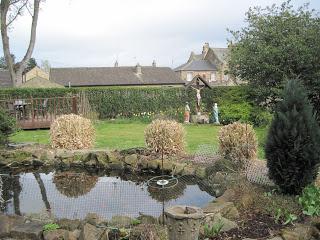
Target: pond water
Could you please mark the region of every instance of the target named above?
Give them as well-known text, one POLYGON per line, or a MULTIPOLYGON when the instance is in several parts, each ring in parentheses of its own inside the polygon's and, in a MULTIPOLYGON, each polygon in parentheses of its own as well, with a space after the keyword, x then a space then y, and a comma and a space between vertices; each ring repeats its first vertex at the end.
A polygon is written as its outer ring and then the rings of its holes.
POLYGON ((202 207, 214 199, 213 194, 210 194, 207 187, 191 176, 183 176, 178 178, 178 184, 169 189, 163 190, 149 187, 146 180, 151 177, 125 179, 113 176, 105 176, 89 175, 85 173, 63 172, 51 172, 49 173, 26 173, 11 177, 5 175, 1 175, 3 186, 2 197, 5 201, 1 207, 1 211, 10 214, 30 214, 48 212, 57 218, 82 219, 89 213, 96 213, 102 217, 109 219, 116 215, 123 215, 133 217, 138 217, 140 213, 157 217, 161 215, 163 208, 173 205, 181 204, 202 207))

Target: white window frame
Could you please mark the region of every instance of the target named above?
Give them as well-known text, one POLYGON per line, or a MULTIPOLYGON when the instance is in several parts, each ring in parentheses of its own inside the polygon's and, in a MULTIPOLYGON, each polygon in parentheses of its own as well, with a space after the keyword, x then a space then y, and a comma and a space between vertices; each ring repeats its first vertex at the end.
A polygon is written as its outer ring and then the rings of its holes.
POLYGON ((192 82, 193 77, 193 73, 191 72, 187 72, 186 79, 186 81, 190 82, 191 80, 192 82), (191 79, 190 77, 191 75, 191 79))
POLYGON ((210 76, 210 82, 215 82, 216 80, 216 73, 212 72, 210 76))

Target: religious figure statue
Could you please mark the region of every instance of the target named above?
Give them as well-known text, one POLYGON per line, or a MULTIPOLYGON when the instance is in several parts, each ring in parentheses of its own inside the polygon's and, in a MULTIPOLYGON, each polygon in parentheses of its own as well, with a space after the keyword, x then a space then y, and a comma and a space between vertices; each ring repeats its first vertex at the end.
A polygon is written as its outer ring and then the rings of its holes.
POLYGON ((219 115, 219 111, 217 103, 215 103, 213 107, 213 123, 218 124, 220 124, 219 120, 219 116, 217 115, 219 115))
POLYGON ((197 106, 197 114, 200 115, 201 113, 201 90, 206 86, 200 87, 198 84, 197 88, 192 86, 191 87, 196 90, 197 106))
POLYGON ((185 123, 189 123, 190 121, 190 109, 189 104, 187 101, 186 103, 184 117, 184 121, 185 123))

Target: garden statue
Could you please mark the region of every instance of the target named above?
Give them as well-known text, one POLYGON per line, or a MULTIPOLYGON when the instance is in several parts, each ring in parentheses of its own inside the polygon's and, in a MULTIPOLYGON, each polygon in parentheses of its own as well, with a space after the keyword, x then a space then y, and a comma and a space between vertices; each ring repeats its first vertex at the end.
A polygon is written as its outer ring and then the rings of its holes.
POLYGON ((186 103, 184 117, 184 121, 185 123, 189 123, 190 121, 190 109, 189 104, 187 101, 186 103))
POLYGON ((197 111, 197 115, 201 115, 201 90, 206 86, 200 87, 200 85, 196 85, 198 86, 196 87, 191 86, 192 88, 196 90, 197 105, 196 109, 197 111))
POLYGON ((213 123, 218 124, 220 124, 219 120, 219 116, 217 115, 219 115, 219 111, 217 103, 215 103, 213 109, 213 123))

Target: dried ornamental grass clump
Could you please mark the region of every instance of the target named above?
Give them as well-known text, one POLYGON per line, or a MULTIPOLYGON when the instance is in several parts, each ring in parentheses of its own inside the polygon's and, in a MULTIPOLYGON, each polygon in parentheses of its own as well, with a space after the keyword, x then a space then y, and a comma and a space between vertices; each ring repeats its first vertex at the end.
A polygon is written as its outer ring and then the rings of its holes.
POLYGON ((77 115, 71 114, 69 115, 63 115, 58 118, 52 123, 50 131, 51 140, 51 144, 53 148, 66 149, 70 150, 85 149, 93 147, 95 136, 95 131, 92 122, 88 119, 79 116, 77 115))
POLYGON ((230 124, 221 128, 219 132, 218 138, 219 142, 219 151, 222 156, 235 162, 239 164, 240 169, 244 167, 248 160, 253 160, 257 158, 257 153, 258 145, 256 136, 253 128, 251 125, 235 122, 237 123, 230 124))
POLYGON ((185 131, 182 124, 176 122, 172 120, 159 120, 154 120, 154 121, 146 127, 145 132, 145 139, 147 147, 151 148, 154 152, 158 153, 162 153, 166 155, 172 155, 182 153, 184 152, 185 142, 185 131))

